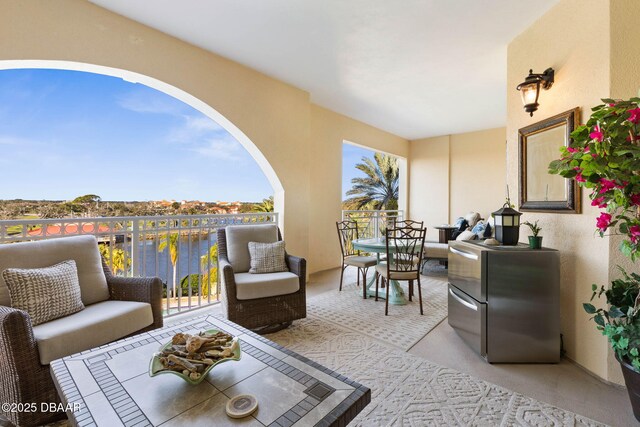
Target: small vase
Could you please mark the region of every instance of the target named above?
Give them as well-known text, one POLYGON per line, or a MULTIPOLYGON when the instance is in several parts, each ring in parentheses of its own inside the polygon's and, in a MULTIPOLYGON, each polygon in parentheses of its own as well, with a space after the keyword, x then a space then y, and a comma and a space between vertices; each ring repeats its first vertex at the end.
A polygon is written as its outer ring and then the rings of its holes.
POLYGON ((640 420, 640 373, 636 372, 632 366, 625 361, 621 361, 616 354, 616 358, 620 364, 625 381, 634 415, 639 422, 640 420))
POLYGON ((530 236, 528 237, 529 241, 529 247, 532 249, 541 249, 542 247, 542 236, 530 236))

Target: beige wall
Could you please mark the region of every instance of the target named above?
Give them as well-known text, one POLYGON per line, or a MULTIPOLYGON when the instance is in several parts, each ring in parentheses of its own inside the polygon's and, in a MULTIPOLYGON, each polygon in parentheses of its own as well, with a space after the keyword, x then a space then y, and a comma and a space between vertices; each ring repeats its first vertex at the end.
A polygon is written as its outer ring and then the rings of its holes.
MULTIPOLYGON (((609 2, 601 0, 561 0, 558 4, 509 44, 507 67, 507 103, 508 179, 510 188, 518 189, 518 129, 577 106, 582 109, 582 123, 587 119, 591 107, 599 103, 599 98, 608 96, 610 91, 609 54, 610 49, 609 30, 609 2), (548 67, 554 67, 556 74, 554 86, 540 95, 540 109, 531 117, 523 111, 519 93, 514 89, 526 76, 530 67, 539 73, 548 67)), ((603 378, 609 378, 607 364, 607 344, 582 308, 582 303, 590 300, 592 283, 607 284, 609 268, 609 242, 594 235, 595 221, 598 211, 591 207, 585 192, 582 205, 583 214, 526 213, 522 220, 539 220, 545 245, 559 250, 561 254, 561 328, 568 357, 603 378)), ((523 242, 528 234, 524 232, 520 237, 523 242)))
MULTIPOLYGON (((505 128, 497 128, 482 131, 451 135, 450 184, 450 222, 470 211, 478 211, 485 219, 492 212, 500 208, 505 200, 506 186, 505 182, 506 132, 505 128)), ((514 191, 510 191, 512 199, 515 200, 514 191)))
POLYGON ((411 141, 410 146, 410 157, 409 161, 411 173, 409 180, 409 192, 411 196, 409 203, 409 214, 412 219, 424 222, 427 229, 427 240, 438 240, 438 230, 433 229, 434 225, 449 223, 449 216, 450 136, 443 136, 411 141))
POLYGON ((339 260, 333 240, 337 239, 332 225, 340 217, 341 195, 341 166, 342 140, 346 139, 402 156, 409 154, 407 141, 343 116, 312 105, 308 93, 248 68, 81 0, 35 1, 4 0, 0 17, 0 60, 47 60, 79 62, 132 71, 165 83, 192 95, 214 109, 237 127, 259 150, 274 170, 282 186, 282 191, 276 191, 276 208, 284 214, 283 226, 289 252, 308 258, 310 272, 338 265, 339 260))
POLYGON ((428 229, 428 240, 438 240, 438 231, 433 226, 450 222, 470 211, 477 211, 486 217, 501 206, 505 197, 505 128, 497 128, 480 131, 443 136, 410 141, 410 215, 412 219, 424 221, 428 229))

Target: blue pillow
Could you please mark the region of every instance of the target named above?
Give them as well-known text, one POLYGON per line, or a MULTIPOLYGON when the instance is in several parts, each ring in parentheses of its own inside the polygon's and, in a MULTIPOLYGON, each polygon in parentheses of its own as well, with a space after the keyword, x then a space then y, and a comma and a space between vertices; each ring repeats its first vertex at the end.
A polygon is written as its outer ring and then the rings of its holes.
POLYGON ((484 221, 478 221, 478 223, 473 227, 471 231, 478 236, 479 239, 482 239, 485 233, 487 225, 484 221))

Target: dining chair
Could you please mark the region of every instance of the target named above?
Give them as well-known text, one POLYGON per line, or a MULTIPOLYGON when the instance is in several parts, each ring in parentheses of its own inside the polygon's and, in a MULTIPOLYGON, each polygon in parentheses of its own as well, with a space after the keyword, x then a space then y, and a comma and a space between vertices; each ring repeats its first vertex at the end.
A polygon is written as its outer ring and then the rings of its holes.
POLYGON ((398 228, 388 229, 386 233, 386 245, 387 261, 376 266, 376 301, 378 294, 378 276, 383 283, 387 282, 386 290, 385 315, 388 315, 389 299, 389 281, 393 280, 398 281, 409 281, 408 292, 409 301, 412 301, 413 287, 413 282, 417 280, 419 301, 420 307, 420 314, 423 315, 423 309, 420 278, 420 268, 422 261, 424 241, 426 234, 426 228, 416 227, 404 227, 398 228))
POLYGON ((402 228, 406 227, 417 228, 423 228, 424 221, 406 220, 397 220, 396 218, 395 223, 395 228, 402 228))
POLYGON ((366 298, 366 277, 368 269, 377 264, 377 258, 373 256, 363 256, 360 251, 355 249, 353 245, 353 240, 359 239, 359 228, 357 223, 352 220, 337 221, 336 224, 342 255, 342 264, 339 290, 342 291, 343 278, 345 269, 350 266, 357 267, 358 270, 357 285, 360 286, 360 278, 362 274, 363 292, 363 298, 366 298))

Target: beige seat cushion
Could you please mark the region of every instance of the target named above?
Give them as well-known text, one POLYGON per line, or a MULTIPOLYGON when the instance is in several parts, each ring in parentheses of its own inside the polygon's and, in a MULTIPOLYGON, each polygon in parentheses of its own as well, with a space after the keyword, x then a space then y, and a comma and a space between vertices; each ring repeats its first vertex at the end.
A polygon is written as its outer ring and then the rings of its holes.
POLYGON ((359 256, 349 256, 344 260, 344 264, 361 268, 366 268, 374 266, 377 264, 377 258, 372 256, 371 257, 359 256))
POLYGON ((250 268, 250 255, 248 247, 249 242, 268 243, 275 243, 278 239, 278 232, 277 225, 273 224, 267 224, 265 225, 253 225, 229 226, 225 228, 227 247, 227 257, 235 273, 241 273, 248 272, 250 268))
POLYGON ((448 243, 429 242, 425 242, 424 250, 424 254, 425 258, 432 259, 448 259, 448 243))
POLYGON ((376 272, 386 278, 393 280, 416 280, 419 273, 417 270, 404 272, 391 272, 390 277, 387 277, 387 263, 381 263, 376 266, 376 272))
MULTIPOLYGON (((0 245, 0 273, 9 268, 30 269, 48 267, 67 260, 75 260, 81 292, 81 298, 84 306, 107 300, 109 296, 109 292, 101 261, 96 238, 92 236, 74 236, 40 241, 8 244, 0 245)), ((11 306, 11 302, 9 292, 1 274, 0 275, 0 305, 11 306)))
POLYGON ((245 273, 235 274, 236 290, 236 298, 239 300, 248 300, 290 294, 296 292, 300 289, 299 277, 290 272, 278 272, 276 273, 257 274, 245 273))
POLYGON ((41 364, 45 365, 56 359, 93 348, 122 338, 152 324, 153 320, 152 310, 150 304, 146 303, 127 301, 104 301, 88 306, 80 312, 33 327, 34 336, 37 342, 41 364))

